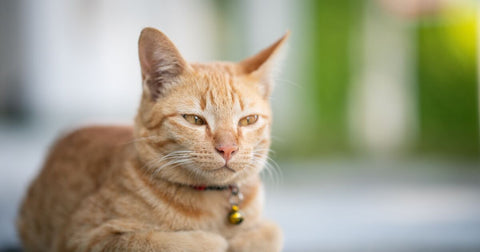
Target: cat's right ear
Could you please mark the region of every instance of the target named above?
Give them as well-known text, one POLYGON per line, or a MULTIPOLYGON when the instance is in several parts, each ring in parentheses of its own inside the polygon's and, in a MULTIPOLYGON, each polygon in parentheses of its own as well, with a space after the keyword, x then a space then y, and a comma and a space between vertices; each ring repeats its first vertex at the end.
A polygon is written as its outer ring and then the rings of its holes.
POLYGON ((162 94, 162 90, 167 86, 172 83, 182 74, 188 69, 188 65, 172 42, 168 38, 168 37, 158 30, 153 28, 144 28, 141 33, 138 44, 139 44, 139 56, 143 82, 146 87, 144 92, 149 92, 153 100, 157 99, 162 94))
POLYGON ((282 37, 270 46, 255 55, 248 58, 238 63, 243 72, 253 77, 258 80, 258 87, 261 94, 264 98, 268 99, 272 91, 273 87, 273 74, 275 66, 279 60, 280 50, 283 47, 290 34, 289 30, 282 37))

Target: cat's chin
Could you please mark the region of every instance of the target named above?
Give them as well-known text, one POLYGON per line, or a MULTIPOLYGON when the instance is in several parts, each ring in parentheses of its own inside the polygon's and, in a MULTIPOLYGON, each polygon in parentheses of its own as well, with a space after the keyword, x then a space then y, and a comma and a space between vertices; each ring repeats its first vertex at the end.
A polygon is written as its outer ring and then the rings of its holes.
POLYGON ((237 182, 239 176, 241 176, 242 170, 238 171, 233 169, 233 168, 226 166, 220 166, 222 167, 206 170, 204 170, 200 173, 202 174, 201 179, 197 177, 193 182, 197 182, 199 180, 203 180, 202 182, 203 184, 220 185, 225 185, 235 183, 237 182))
POLYGON ((256 169, 249 169, 244 167, 226 166, 225 165, 218 168, 205 171, 203 174, 204 184, 218 185, 240 184, 244 181, 258 174, 260 171, 256 169))
POLYGON ((226 166, 222 166, 214 169, 204 170, 198 174, 201 176, 196 176, 193 178, 188 178, 184 184, 195 185, 201 184, 204 185, 215 185, 213 186, 219 185, 219 186, 223 185, 240 184, 246 179, 253 175, 243 169, 235 169, 231 167, 226 166))

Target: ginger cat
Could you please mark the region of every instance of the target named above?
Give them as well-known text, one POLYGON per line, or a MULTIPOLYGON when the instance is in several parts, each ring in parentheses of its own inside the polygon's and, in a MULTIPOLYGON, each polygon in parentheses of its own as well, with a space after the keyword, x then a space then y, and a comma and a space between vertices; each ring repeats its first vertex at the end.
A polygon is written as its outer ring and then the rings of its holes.
POLYGON ((39 175, 32 183, 21 207, 17 222, 18 231, 26 251, 236 251, 262 252, 280 251, 282 247, 282 235, 278 226, 261 218, 263 191, 259 175, 266 161, 270 143, 271 112, 269 102, 272 85, 271 70, 279 50, 287 38, 288 34, 256 55, 239 62, 187 63, 170 40, 161 32, 152 28, 145 28, 139 38, 139 54, 143 84, 143 92, 139 109, 133 127, 113 127, 97 126, 80 129, 60 139, 53 147, 39 175))

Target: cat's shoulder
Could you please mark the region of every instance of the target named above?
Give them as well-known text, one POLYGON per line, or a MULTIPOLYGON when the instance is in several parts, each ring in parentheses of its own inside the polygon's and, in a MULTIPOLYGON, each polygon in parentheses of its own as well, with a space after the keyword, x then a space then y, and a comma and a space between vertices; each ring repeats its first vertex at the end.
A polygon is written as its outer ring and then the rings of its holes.
POLYGON ((105 146, 105 145, 113 147, 125 145, 133 141, 133 126, 117 126, 95 125, 75 129, 61 135, 57 140, 52 147, 57 150, 59 149, 61 150, 73 148, 81 149, 83 147, 90 147, 102 145, 105 146))
POLYGON ((97 125, 93 125, 75 129, 68 132, 60 137, 59 141, 78 141, 101 140, 108 140, 113 143, 119 141, 133 138, 133 126, 119 126, 97 125))

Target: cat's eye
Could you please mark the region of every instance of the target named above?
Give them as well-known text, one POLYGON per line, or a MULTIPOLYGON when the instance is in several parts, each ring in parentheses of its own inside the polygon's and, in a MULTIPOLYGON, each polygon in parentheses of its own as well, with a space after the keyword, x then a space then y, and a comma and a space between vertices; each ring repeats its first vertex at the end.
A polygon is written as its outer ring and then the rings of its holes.
POLYGON ((248 115, 250 116, 243 117, 239 122, 239 126, 246 126, 256 123, 258 119, 258 115, 248 115))
POLYGON ((187 121, 190 123, 197 125, 205 125, 205 120, 200 117, 200 116, 189 114, 185 114, 183 115, 182 115, 185 119, 187 121))

